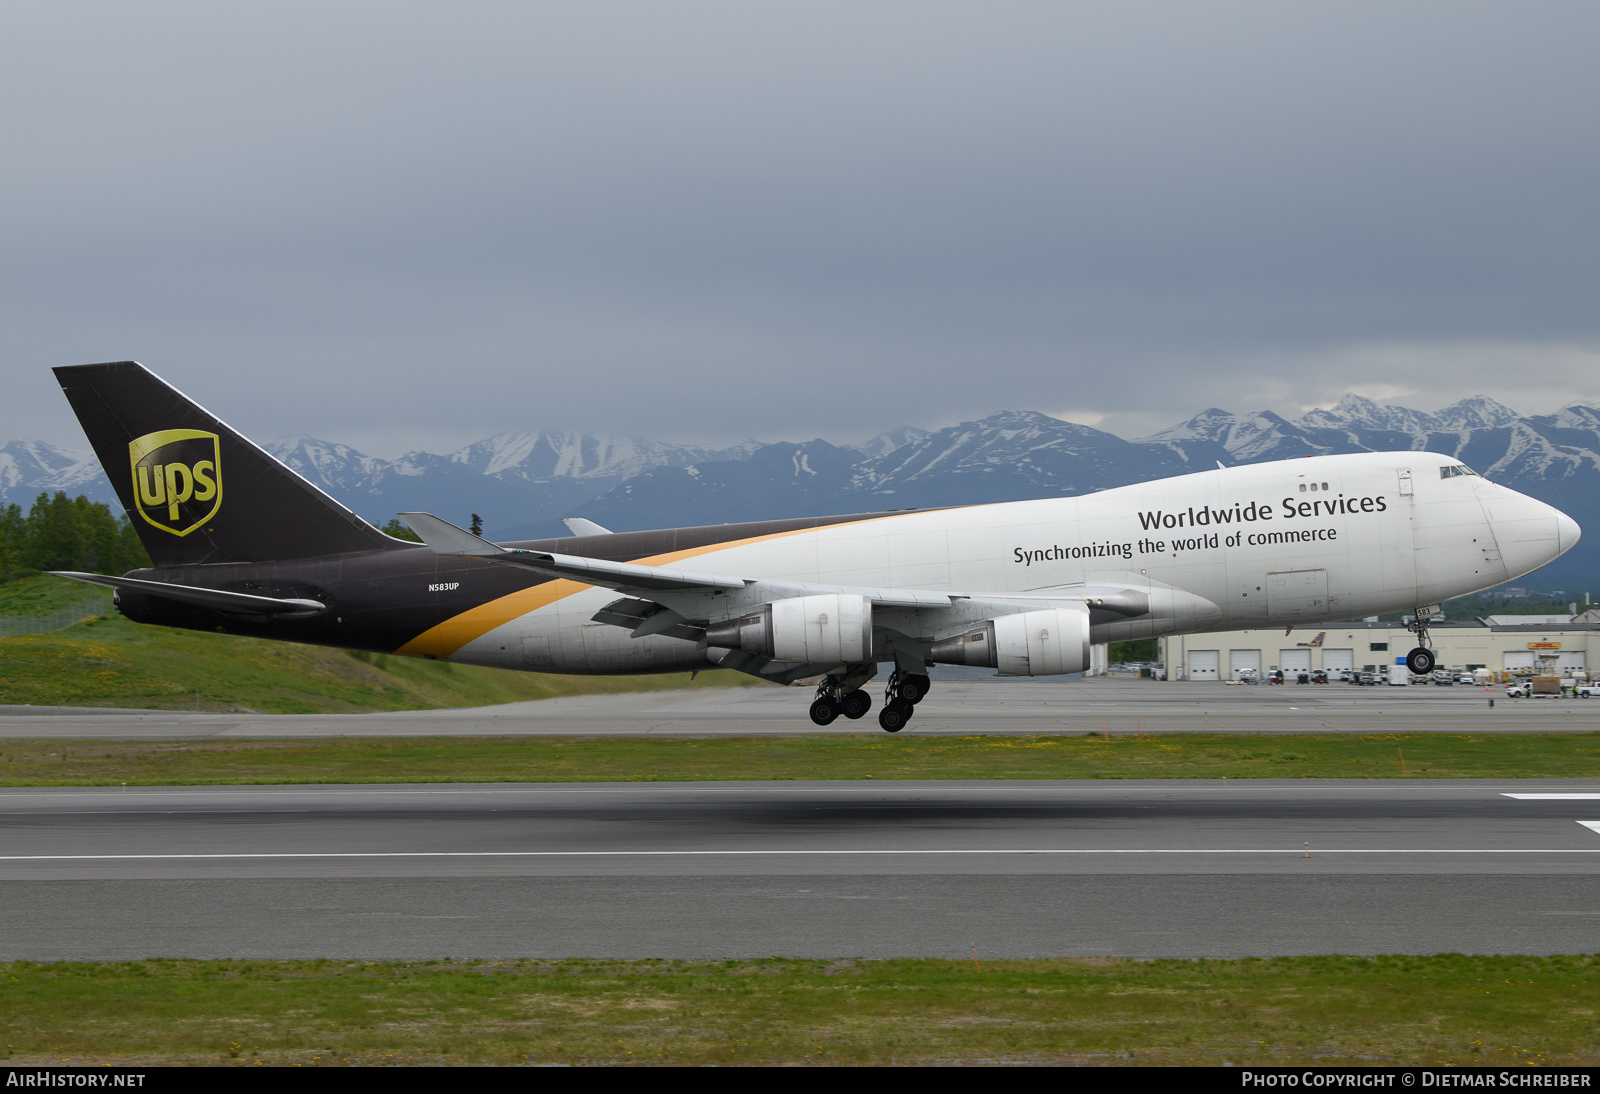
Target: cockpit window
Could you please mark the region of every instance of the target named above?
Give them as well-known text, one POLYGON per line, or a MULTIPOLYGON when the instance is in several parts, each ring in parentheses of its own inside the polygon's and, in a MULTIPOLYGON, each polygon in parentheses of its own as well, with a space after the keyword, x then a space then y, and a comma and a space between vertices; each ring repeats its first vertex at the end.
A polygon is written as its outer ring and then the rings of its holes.
POLYGON ((1445 466, 1440 468, 1440 475, 1442 479, 1460 476, 1474 476, 1478 473, 1463 465, 1453 465, 1451 466, 1445 466))

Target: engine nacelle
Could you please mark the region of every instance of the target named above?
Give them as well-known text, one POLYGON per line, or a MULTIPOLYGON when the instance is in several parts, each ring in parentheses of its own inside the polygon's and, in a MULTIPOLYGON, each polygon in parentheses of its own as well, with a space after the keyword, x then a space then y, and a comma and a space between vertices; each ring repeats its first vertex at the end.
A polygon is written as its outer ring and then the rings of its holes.
POLYGON ((872 605, 867 598, 854 594, 820 594, 779 600, 758 610, 707 628, 706 639, 708 646, 738 649, 786 662, 805 663, 861 662, 869 660, 872 648, 872 605))
POLYGON ((1039 610, 1003 616, 986 623, 979 629, 934 643, 929 655, 934 662, 996 668, 1001 676, 1041 676, 1085 671, 1090 665, 1090 620, 1088 609, 1067 608, 1039 610))

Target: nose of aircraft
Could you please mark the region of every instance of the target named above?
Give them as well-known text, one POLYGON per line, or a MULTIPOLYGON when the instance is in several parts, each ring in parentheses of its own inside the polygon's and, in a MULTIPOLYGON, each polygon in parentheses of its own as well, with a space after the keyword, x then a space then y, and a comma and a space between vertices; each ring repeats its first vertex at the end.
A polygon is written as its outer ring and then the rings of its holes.
POLYGON ((1552 506, 1502 486, 1487 484, 1492 487, 1480 496, 1505 566, 1507 581, 1523 576, 1555 560, 1577 543, 1582 531, 1572 518, 1552 506))
POLYGON ((1557 523, 1559 552, 1563 554, 1576 544, 1581 536, 1581 529, 1577 522, 1563 512, 1555 510, 1557 523))

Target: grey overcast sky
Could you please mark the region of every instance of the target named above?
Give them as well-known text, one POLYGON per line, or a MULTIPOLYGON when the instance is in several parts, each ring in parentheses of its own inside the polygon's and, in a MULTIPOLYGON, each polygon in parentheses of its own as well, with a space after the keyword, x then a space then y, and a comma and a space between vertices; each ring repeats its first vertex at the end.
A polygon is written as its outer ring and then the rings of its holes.
POLYGON ((1428 410, 1482 391, 1527 414, 1600 397, 1600 4, 1581 2, 1176 3, 876 2, 731 3, 97 2, 17 0, 0 7, 0 339, 0 434, 86 447, 47 369, 58 364, 137 358, 255 437, 308 433, 388 456, 540 425, 699 441, 822 437, 856 441, 901 423, 939 426, 1005 408, 1037 409, 1134 437, 1213 406, 1297 414, 1351 391, 1428 410))

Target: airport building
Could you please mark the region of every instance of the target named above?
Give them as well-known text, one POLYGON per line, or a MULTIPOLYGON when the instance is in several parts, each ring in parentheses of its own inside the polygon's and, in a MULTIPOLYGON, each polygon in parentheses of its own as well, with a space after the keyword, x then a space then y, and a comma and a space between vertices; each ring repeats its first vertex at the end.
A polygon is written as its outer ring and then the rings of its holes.
MULTIPOLYGON (((1417 642, 1402 624, 1356 621, 1297 628, 1286 636, 1281 628, 1245 630, 1174 636, 1159 639, 1163 663, 1168 680, 1221 681, 1237 678, 1244 669, 1260 674, 1277 667, 1287 672, 1349 669, 1380 672, 1403 660, 1417 642)), ((1600 665, 1600 622, 1575 622, 1564 617, 1495 616, 1469 622, 1436 622, 1429 626, 1430 643, 1437 653, 1439 667, 1454 670, 1488 669, 1494 672, 1534 672, 1561 676, 1600 665)))

